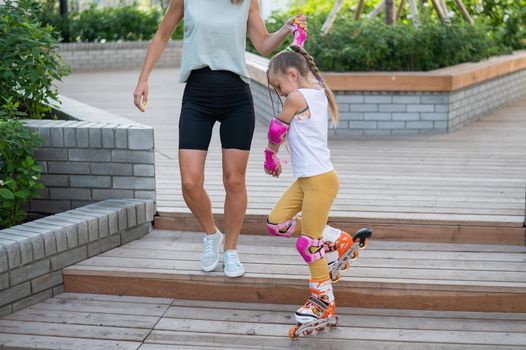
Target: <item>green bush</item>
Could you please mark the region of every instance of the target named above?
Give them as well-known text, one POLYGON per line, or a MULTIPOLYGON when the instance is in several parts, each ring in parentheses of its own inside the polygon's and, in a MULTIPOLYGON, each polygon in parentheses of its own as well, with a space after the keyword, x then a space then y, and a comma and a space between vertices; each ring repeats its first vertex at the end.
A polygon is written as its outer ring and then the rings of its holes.
MULTIPOLYGON (((441 23, 429 9, 420 12, 421 27, 415 28, 410 20, 406 19, 389 26, 385 25, 382 18, 354 20, 354 7, 348 5, 341 10, 329 34, 325 36, 320 35, 321 28, 327 16, 331 6, 319 0, 308 1, 297 1, 289 11, 282 13, 275 13, 267 22, 270 31, 276 30, 292 15, 300 12, 308 15, 309 35, 305 48, 316 60, 318 66, 321 70, 341 72, 346 71, 426 71, 466 62, 476 62, 491 56, 511 53, 514 47, 506 37, 510 35, 502 28, 494 29, 489 22, 479 18, 474 25, 467 24, 460 18, 453 18, 450 25, 441 23)), ((280 50, 290 44, 289 40, 278 49, 280 50)), ((255 52, 254 48, 248 43, 249 50, 255 52)), ((372 1, 365 3, 371 5, 372 1)))
MULTIPOLYGON (((154 35, 163 16, 163 11, 159 8, 153 8, 147 11, 139 10, 136 5, 129 5, 111 8, 99 8, 96 4, 92 4, 88 9, 78 12, 70 12, 67 17, 60 16, 58 8, 47 3, 43 3, 38 12, 38 17, 41 22, 52 25, 60 32, 62 37, 69 37, 70 41, 77 42, 131 41, 146 40, 151 40, 154 35)), ((181 23, 172 36, 173 39, 181 39, 183 36, 183 23, 181 23)))
POLYGON ((30 129, 24 126, 21 121, 9 119, 0 119, 0 174, 2 174, 0 178, 0 229, 12 226, 22 222, 26 216, 26 212, 21 208, 24 203, 33 198, 39 197, 37 190, 45 187, 39 181, 42 168, 36 164, 32 156, 35 149, 43 143, 43 141, 36 132, 31 132, 30 129))
POLYGON ((58 102, 58 92, 53 83, 69 73, 69 68, 65 66, 62 60, 56 52, 58 41, 51 26, 43 26, 34 19, 35 2, 30 0, 20 0, 16 2, 10 0, 6 0, 4 5, 0 5, 2 15, 0 19, 0 96, 1 117, 13 117, 23 115, 38 119, 49 116, 51 111, 50 105, 56 106, 58 102))

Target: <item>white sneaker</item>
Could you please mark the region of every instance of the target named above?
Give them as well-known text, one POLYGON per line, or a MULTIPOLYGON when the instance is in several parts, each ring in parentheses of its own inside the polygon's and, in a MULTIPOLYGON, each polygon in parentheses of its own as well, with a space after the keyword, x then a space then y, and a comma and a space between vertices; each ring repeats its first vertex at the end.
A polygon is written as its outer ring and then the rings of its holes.
POLYGON ((203 239, 203 247, 202 254, 200 260, 200 266, 203 271, 208 272, 213 271, 217 266, 219 262, 219 253, 223 240, 223 235, 219 230, 214 234, 208 235, 207 233, 203 239))
POLYGON ((240 261, 237 250, 230 250, 224 252, 223 261, 224 268, 224 272, 227 277, 238 277, 242 276, 245 272, 244 268, 240 261))

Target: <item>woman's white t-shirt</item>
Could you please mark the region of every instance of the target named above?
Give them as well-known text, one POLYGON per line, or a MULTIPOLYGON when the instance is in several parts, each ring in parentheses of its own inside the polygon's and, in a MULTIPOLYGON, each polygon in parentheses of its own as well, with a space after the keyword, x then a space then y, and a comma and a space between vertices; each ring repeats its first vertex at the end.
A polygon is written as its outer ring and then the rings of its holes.
POLYGON ((311 116, 302 114, 294 116, 291 121, 287 136, 291 154, 291 159, 294 177, 309 177, 322 174, 333 170, 334 168, 330 160, 330 151, 327 146, 328 128, 328 103, 327 98, 323 89, 297 89, 304 97, 307 103, 311 116))

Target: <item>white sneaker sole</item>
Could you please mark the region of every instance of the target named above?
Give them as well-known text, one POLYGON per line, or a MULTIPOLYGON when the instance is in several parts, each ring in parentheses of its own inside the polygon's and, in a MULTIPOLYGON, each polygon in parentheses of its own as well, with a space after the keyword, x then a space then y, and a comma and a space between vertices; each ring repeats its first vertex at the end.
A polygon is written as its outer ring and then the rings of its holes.
POLYGON ((222 235, 219 242, 217 252, 217 258, 212 265, 207 266, 203 266, 200 261, 200 264, 201 270, 205 272, 210 272, 214 270, 215 270, 219 263, 219 255, 221 247, 223 243, 223 240, 224 236, 222 235))
POLYGON ((224 271, 224 273, 226 276, 231 278, 240 277, 244 275, 245 271, 229 272, 224 271))

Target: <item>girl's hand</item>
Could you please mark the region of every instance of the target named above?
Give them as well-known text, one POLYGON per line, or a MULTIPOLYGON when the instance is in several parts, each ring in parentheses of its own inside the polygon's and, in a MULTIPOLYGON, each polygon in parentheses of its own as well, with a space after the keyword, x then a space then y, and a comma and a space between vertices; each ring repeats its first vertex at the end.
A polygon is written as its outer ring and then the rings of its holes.
POLYGON ((305 15, 299 14, 287 20, 286 25, 288 25, 291 32, 292 34, 293 28, 294 30, 293 25, 296 24, 298 25, 306 31, 307 31, 307 20, 305 15))
POLYGON ((264 166, 264 169, 266 174, 271 175, 276 178, 279 177, 282 171, 281 165, 279 165, 277 169, 273 171, 270 170, 265 168, 264 166))
POLYGON ((136 106, 141 112, 144 112, 147 104, 148 96, 148 85, 147 81, 145 81, 139 80, 133 94, 135 107, 136 106))

